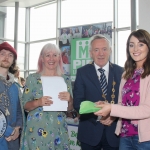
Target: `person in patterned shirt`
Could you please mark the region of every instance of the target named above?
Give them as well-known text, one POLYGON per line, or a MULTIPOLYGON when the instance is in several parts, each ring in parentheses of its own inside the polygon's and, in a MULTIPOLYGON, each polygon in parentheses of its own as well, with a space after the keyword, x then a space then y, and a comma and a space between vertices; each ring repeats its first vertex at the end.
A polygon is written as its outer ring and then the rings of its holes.
MULTIPOLYGON (((23 147, 24 150, 57 150, 55 149, 62 150, 69 150, 70 148, 69 143, 69 139, 66 120, 66 116, 65 112, 57 111, 43 111, 43 106, 51 106, 56 101, 50 96, 43 96, 43 89, 42 85, 41 76, 52 77, 52 76, 61 77, 63 78, 67 86, 68 91, 59 93, 58 98, 63 101, 68 101, 68 111, 71 111, 73 108, 72 89, 71 85, 71 81, 68 76, 64 75, 62 66, 63 64, 61 56, 61 51, 56 45, 49 43, 42 48, 38 61, 38 71, 35 73, 31 74, 27 77, 26 82, 25 89, 23 95, 23 103, 24 109, 28 112, 25 132, 24 136, 23 147)), ((50 85, 48 86, 52 86, 54 85, 50 85)))

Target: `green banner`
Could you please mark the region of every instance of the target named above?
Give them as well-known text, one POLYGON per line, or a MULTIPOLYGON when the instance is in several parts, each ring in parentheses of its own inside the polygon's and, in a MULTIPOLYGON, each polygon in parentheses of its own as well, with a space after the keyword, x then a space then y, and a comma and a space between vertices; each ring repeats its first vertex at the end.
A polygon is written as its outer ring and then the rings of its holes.
POLYGON ((90 61, 91 63, 91 60, 89 52, 89 38, 83 38, 81 39, 72 39, 71 44, 71 66, 70 70, 71 76, 71 80, 74 81, 76 76, 76 73, 77 69, 89 63, 90 61))

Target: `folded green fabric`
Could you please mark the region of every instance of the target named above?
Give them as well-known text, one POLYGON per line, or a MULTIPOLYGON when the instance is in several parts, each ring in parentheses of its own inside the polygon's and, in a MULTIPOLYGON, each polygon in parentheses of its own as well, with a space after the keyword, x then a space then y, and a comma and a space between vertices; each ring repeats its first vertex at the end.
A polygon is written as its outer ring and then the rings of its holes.
POLYGON ((95 103, 90 101, 83 101, 80 105, 79 115, 80 114, 82 114, 93 113, 98 111, 102 108, 99 108, 95 107, 95 103))

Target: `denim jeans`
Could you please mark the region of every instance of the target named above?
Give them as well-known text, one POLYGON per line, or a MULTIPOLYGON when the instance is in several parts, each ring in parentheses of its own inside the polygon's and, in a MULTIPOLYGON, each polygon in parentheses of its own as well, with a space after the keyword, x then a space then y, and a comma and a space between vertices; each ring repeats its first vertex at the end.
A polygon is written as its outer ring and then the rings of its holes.
POLYGON ((119 150, 150 150, 150 141, 142 142, 140 144, 138 135, 134 135, 136 136, 126 137, 120 137, 120 141, 119 150))

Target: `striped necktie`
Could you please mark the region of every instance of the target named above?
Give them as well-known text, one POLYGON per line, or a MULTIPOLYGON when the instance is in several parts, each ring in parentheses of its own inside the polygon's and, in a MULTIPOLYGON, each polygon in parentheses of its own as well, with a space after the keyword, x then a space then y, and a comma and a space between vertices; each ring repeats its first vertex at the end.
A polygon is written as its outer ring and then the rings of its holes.
POLYGON ((107 95, 107 82, 106 77, 104 73, 105 70, 101 68, 97 70, 101 73, 100 78, 100 85, 103 92, 103 94, 107 95))

